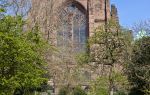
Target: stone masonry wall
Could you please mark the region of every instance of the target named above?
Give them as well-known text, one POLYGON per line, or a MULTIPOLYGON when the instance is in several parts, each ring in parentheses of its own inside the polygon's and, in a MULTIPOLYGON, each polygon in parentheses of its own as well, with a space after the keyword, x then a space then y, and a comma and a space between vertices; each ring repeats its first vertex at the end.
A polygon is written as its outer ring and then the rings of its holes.
MULTIPOLYGON (((87 32, 89 32, 89 36, 92 35, 95 28, 104 23, 105 23, 105 0, 32 0, 32 6, 31 13, 29 15, 31 23, 35 22, 39 24, 42 30, 43 31, 44 31, 45 38, 55 39, 54 38, 56 37, 50 37, 50 35, 52 34, 48 33, 55 29, 52 29, 55 22, 54 21, 55 18, 57 14, 56 12, 58 11, 57 8, 60 9, 62 9, 58 7, 63 5, 61 4, 64 4, 68 2, 72 2, 76 1, 77 2, 85 8, 87 13, 88 27, 89 28, 87 32)), ((113 16, 117 17, 116 14, 116 8, 112 7, 113 8, 113 12, 111 14, 110 1, 111 0, 107 0, 107 15, 108 19, 110 19, 112 14, 113 18, 115 17, 113 16)))

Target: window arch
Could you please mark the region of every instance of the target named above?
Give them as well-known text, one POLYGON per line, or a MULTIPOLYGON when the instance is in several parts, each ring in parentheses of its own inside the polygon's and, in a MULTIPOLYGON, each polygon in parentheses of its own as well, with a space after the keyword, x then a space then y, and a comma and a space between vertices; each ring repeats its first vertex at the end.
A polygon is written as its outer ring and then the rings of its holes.
POLYGON ((65 48, 72 48, 73 51, 78 52, 85 51, 86 49, 86 44, 88 36, 87 27, 87 23, 86 10, 79 4, 72 2, 66 5, 61 10, 59 14, 60 22, 61 23, 60 26, 59 30, 57 34, 58 38, 57 36, 57 45, 62 47, 65 48))

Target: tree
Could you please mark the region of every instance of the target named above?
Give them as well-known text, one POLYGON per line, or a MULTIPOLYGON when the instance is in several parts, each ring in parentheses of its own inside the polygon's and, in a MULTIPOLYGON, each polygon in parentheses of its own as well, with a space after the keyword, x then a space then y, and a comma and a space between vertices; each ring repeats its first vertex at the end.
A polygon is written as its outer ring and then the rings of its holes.
POLYGON ((42 76, 46 73, 45 69, 45 65, 44 56, 45 48, 46 43, 43 41, 38 32, 38 27, 35 27, 33 30, 29 31, 24 31, 24 27, 25 22, 22 18, 21 16, 14 16, 16 17, 8 16, 4 16, 0 21, 0 94, 3 95, 11 95, 14 93, 19 90, 20 92, 24 93, 28 92, 29 89, 38 87, 44 82, 46 82, 46 78, 45 78, 42 76))
MULTIPOLYGON (((114 91, 118 89, 116 83, 118 81, 115 81, 116 77, 115 76, 116 73, 120 72, 123 74, 120 74, 121 76, 125 78, 125 76, 123 70, 124 65, 128 62, 129 57, 129 53, 128 50, 131 43, 130 39, 127 40, 127 42, 125 36, 126 38, 127 33, 126 33, 119 27, 118 23, 112 20, 107 23, 107 25, 100 27, 95 30, 95 34, 91 37, 89 41, 91 48, 91 53, 90 57, 92 57, 92 60, 90 61, 94 62, 98 68, 100 64, 101 68, 102 66, 101 73, 100 77, 104 76, 108 76, 108 85, 107 85, 109 89, 109 95, 113 95, 114 91)), ((131 37, 133 36, 129 36, 127 37, 131 37)), ((132 34, 130 33, 129 33, 130 35, 132 34)))
POLYGON ((147 36, 150 35, 150 20, 148 19, 149 20, 142 21, 138 23, 135 24, 132 28, 133 32, 135 36, 135 39, 142 38, 143 36, 147 36))
POLYGON ((149 95, 150 93, 150 75, 149 77, 150 73, 150 37, 148 36, 146 37, 144 37, 135 41, 133 45, 132 60, 133 61, 129 64, 128 65, 128 69, 127 67, 128 73, 128 77, 130 82, 133 87, 132 87, 130 95, 149 95))
POLYGON ((31 0, 1 0, 0 3, 0 7, 4 7, 6 10, 10 10, 6 12, 8 13, 7 14, 16 16, 19 15, 23 17, 27 16, 31 8, 31 0))
POLYGON ((6 12, 5 5, 6 5, 6 1, 2 1, 4 0, 0 1, 0 19, 4 17, 4 13, 6 12))

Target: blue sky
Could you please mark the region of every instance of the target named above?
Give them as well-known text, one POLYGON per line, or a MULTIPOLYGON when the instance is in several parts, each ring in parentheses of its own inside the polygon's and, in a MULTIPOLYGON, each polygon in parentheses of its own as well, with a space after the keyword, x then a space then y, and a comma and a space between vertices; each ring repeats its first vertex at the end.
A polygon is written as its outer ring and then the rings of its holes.
POLYGON ((118 13, 120 21, 120 24, 125 27, 129 28, 131 27, 136 23, 137 23, 142 20, 142 21, 148 19, 150 19, 150 0, 110 0, 112 4, 115 4, 118 9, 118 13))

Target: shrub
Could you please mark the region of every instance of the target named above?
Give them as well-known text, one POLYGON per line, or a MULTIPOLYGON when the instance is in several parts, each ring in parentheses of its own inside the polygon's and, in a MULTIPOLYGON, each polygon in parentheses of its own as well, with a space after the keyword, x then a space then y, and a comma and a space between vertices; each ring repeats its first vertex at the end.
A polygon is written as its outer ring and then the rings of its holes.
POLYGON ((59 90, 59 94, 57 95, 88 95, 86 93, 81 87, 77 86, 78 87, 72 88, 64 87, 59 90))

